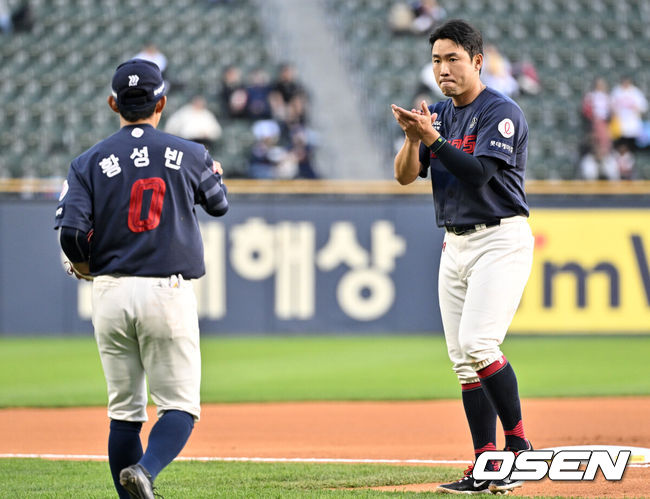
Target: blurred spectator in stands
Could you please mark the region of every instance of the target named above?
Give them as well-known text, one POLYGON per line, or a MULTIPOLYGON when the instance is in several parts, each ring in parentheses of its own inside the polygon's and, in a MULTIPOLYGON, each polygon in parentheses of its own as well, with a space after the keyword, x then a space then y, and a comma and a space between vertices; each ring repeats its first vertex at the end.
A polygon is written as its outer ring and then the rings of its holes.
POLYGON ((0 0, 0 30, 4 33, 11 33, 14 31, 30 31, 34 24, 33 11, 29 2, 25 1, 21 3, 18 7, 13 10, 11 10, 6 0, 0 0))
POLYGON ((268 73, 263 69, 255 69, 251 75, 249 84, 246 87, 246 94, 247 98, 246 105, 246 117, 255 120, 264 120, 272 118, 272 113, 269 95, 271 91, 270 80, 268 73))
POLYGON ((413 11, 409 4, 406 2, 396 2, 390 8, 388 16, 388 23, 393 34, 397 35, 408 34, 413 34, 412 25, 415 18, 413 11))
POLYGON ((12 13, 12 19, 13 29, 16 31, 30 31, 34 24, 34 19, 33 10, 29 2, 25 1, 12 13))
POLYGON ((219 96, 221 105, 221 111, 231 118, 240 118, 245 117, 246 113, 247 95, 245 87, 243 83, 241 70, 237 66, 229 65, 224 70, 221 77, 221 87, 219 96))
POLYGON ((650 120, 647 119, 643 121, 643 127, 641 136, 637 140, 637 147, 641 150, 645 151, 650 152, 650 120))
POLYGON ((417 0, 412 2, 397 2, 392 5, 388 17, 388 22, 391 29, 394 34, 420 34, 427 33, 431 31, 446 18, 446 10, 438 4, 437 0, 417 0))
POLYGON ((601 148, 593 146, 580 160, 579 169, 580 178, 587 180, 616 180, 620 179, 620 172, 616 157, 612 151, 605 151, 601 148))
MULTIPOLYGON (((274 115, 280 124, 281 134, 279 144, 284 146, 289 154, 288 163, 297 162, 297 169, 294 173, 295 178, 313 179, 318 177, 313 166, 313 151, 315 146, 314 133, 307 125, 307 112, 308 96, 303 86, 299 84, 294 85, 295 75, 284 74, 284 78, 280 78, 272 93, 272 104, 275 100, 274 109, 274 115)), ((282 178, 290 178, 291 168, 281 171, 282 178)), ((293 68, 289 68, 292 74, 293 68)))
POLYGON ((144 47, 141 51, 133 57, 136 58, 147 60, 152 62, 156 64, 165 78, 165 72, 167 68, 167 58, 164 53, 159 50, 155 44, 151 43, 144 47))
POLYGON ((634 153, 637 148, 637 141, 641 136, 643 132, 643 126, 642 115, 648 110, 648 103, 645 96, 639 88, 635 86, 631 78, 627 77, 623 77, 620 83, 612 90, 611 97, 611 103, 612 119, 610 123, 610 134, 611 132, 616 145, 622 143, 626 144, 630 152, 634 153))
POLYGON ((411 4, 415 18, 413 22, 413 31, 417 34, 429 33, 431 31, 446 18, 446 10, 438 4, 437 0, 417 0, 411 4))
POLYGON ((596 78, 590 91, 586 93, 582 100, 581 110, 586 126, 586 131, 588 139, 588 143, 599 150, 603 154, 608 154, 611 150, 612 143, 609 128, 609 122, 611 114, 610 100, 608 84, 603 77, 596 78))
POLYGON ((627 144, 623 142, 617 144, 614 150, 614 154, 621 180, 632 180, 637 178, 637 173, 635 168, 636 160, 634 155, 628 148, 627 144))
POLYGON ((519 86, 519 90, 523 93, 531 95, 537 95, 541 90, 541 86, 539 76, 535 66, 530 60, 522 60, 512 65, 512 73, 519 86))
POLYGON ((484 61, 481 76, 482 81, 488 86, 508 96, 513 96, 517 94, 519 90, 519 86, 516 79, 513 76, 511 63, 498 49, 494 44, 486 44, 484 51, 484 61))
POLYGON ((297 163, 297 167, 296 178, 313 179, 319 178, 315 170, 313 164, 313 155, 314 143, 311 131, 304 127, 298 127, 292 131, 291 136, 292 145, 290 151, 294 159, 297 163))
POLYGON ((4 33, 11 33, 13 27, 11 17, 11 12, 5 0, 0 0, 0 30, 4 33))
POLYGON ((201 96, 195 96, 190 103, 183 106, 170 115, 164 129, 167 132, 189 140, 201 143, 211 150, 222 134, 222 129, 216 117, 207 107, 206 100, 201 96))
POLYGON ((281 131, 278 123, 273 120, 268 119, 255 122, 253 126, 253 133, 256 140, 251 149, 249 161, 249 177, 259 179, 291 178, 295 177, 297 170, 297 162, 291 153, 285 148, 279 145, 281 131))
POLYGON ((297 79, 295 69, 291 64, 283 64, 280 68, 277 78, 272 84, 269 96, 273 116, 277 121, 284 122, 288 121, 304 123, 306 120, 306 101, 307 97, 306 92, 303 86, 297 79))

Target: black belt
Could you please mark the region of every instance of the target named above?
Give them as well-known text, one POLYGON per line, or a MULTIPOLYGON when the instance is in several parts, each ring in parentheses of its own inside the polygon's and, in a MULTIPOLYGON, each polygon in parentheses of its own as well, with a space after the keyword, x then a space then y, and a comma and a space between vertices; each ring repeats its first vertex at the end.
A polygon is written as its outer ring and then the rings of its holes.
POLYGON ((466 235, 471 234, 478 231, 486 228, 500 225, 500 220, 496 220, 494 221, 486 222, 478 224, 465 225, 455 226, 445 226, 446 231, 452 233, 456 235, 466 235))

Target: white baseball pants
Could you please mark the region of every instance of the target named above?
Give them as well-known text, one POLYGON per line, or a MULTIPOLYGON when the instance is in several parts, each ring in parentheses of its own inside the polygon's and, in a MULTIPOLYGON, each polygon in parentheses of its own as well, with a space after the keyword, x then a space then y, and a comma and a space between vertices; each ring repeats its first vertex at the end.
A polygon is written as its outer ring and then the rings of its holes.
POLYGON ((520 216, 501 219, 501 225, 482 229, 468 235, 456 235, 449 232, 445 235, 441 257, 438 286, 440 308, 449 357, 461 384, 479 382, 476 372, 502 357, 500 348, 520 301, 532 267, 534 240, 527 218, 520 216))
POLYGON ((157 408, 158 418, 167 410, 179 410, 191 413, 198 421, 200 414, 200 389, 201 367, 197 306, 192 284, 178 276, 163 278, 99 276, 93 280, 93 309, 92 320, 108 390, 108 416, 112 419, 131 421, 146 421, 147 390, 146 381, 148 381, 151 397, 157 408))

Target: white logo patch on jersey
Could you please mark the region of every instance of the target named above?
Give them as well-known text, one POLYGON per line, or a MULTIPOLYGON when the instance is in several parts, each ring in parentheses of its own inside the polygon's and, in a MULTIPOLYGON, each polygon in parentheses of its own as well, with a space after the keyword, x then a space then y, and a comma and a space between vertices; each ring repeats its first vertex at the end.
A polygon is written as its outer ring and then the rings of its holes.
POLYGON ((144 130, 138 127, 137 127, 133 129, 131 133, 132 137, 136 138, 140 138, 144 134, 144 130))
POLYGON ((139 80, 139 76, 137 75, 129 75, 129 81, 128 86, 130 87, 137 86, 139 80))
POLYGON ((66 180, 63 181, 62 190, 59 197, 59 202, 62 201, 68 192, 69 188, 69 185, 66 178, 66 180))
POLYGON ((498 130, 504 138, 508 138, 512 137, 515 133, 515 129, 514 124, 511 119, 507 118, 498 123, 498 130))

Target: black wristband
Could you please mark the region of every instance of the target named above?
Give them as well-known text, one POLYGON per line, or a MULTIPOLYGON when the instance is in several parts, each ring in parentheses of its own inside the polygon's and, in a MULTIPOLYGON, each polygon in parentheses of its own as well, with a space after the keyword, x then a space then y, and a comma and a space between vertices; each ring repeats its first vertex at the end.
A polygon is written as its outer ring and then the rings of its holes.
POLYGON ((432 153, 434 154, 438 152, 447 142, 446 139, 441 136, 439 136, 429 147, 432 153))

